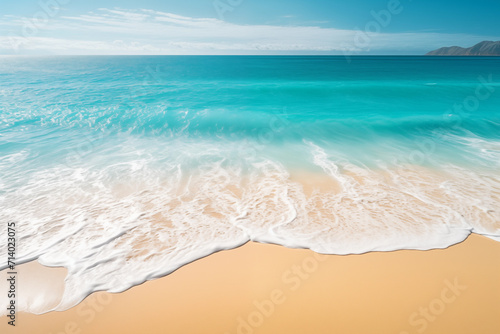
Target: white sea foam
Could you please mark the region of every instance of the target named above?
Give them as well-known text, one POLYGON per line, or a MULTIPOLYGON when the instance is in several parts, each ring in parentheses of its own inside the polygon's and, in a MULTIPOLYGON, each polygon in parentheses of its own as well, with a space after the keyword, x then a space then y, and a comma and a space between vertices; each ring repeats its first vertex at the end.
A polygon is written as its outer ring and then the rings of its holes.
MULTIPOLYGON (((12 164, 22 162, 23 154, 4 157, 1 163, 6 176, 4 183, 16 183, 16 187, 4 187, 0 195, 0 221, 16 221, 18 230, 18 263, 36 259, 46 266, 64 266, 69 270, 62 302, 54 310, 63 310, 75 305, 94 291, 120 292, 145 281, 164 276, 185 264, 222 249, 231 249, 251 240, 299 248, 307 248, 326 254, 344 254, 401 249, 420 249, 443 248, 464 240, 472 231, 500 241, 500 180, 497 172, 478 172, 452 165, 439 170, 409 165, 373 168, 356 165, 333 155, 319 145, 311 142, 304 143, 310 152, 310 165, 320 170, 317 174, 340 186, 308 191, 304 182, 281 163, 262 155, 247 156, 244 145, 228 145, 222 150, 220 145, 180 142, 151 152, 136 145, 124 142, 120 149, 105 161, 87 160, 75 167, 60 165, 33 171, 25 181, 7 170, 12 164)), ((51 310, 42 302, 31 305, 30 312, 41 313, 51 310)), ((0 240, 0 249, 5 253, 5 240, 0 240)), ((5 310, 4 299, 0 300, 0 309, 5 310)), ((6 268, 6 263, 3 257, 0 268, 6 268)))

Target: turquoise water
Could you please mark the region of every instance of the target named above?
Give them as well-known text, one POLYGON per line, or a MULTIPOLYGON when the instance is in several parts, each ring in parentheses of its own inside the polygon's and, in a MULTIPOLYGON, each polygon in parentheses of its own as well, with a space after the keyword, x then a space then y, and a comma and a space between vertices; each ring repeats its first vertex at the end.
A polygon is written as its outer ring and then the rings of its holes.
MULTIPOLYGON (((68 308, 95 290, 121 291, 149 279, 162 276, 184 264, 218 250, 235 247, 250 240, 310 248, 318 252, 342 254, 407 248, 424 249, 448 246, 475 232, 500 240, 500 58, 398 57, 352 57, 350 63, 344 57, 303 57, 203 56, 131 57, 0 57, 0 221, 17 221, 19 228, 19 262, 37 259, 46 265, 65 265, 69 271, 65 296, 58 309, 68 308), (326 180, 310 184, 315 177, 326 180)), ((47 311, 41 306, 33 312, 47 311)))
MULTIPOLYGON (((480 154, 471 158, 468 144, 449 136, 495 140, 500 138, 499 84, 496 78, 500 77, 500 60, 494 58, 354 57, 350 64, 342 57, 182 57, 91 57, 3 58, 0 67, 2 87, 2 152, 8 154, 20 149, 35 146, 43 156, 33 163, 43 163, 43 157, 52 163, 61 162, 65 152, 80 144, 81 136, 98 134, 113 140, 126 133, 131 138, 156 138, 159 142, 181 137, 192 140, 230 141, 245 140, 272 145, 300 144, 305 140, 323 143, 350 160, 371 165, 376 158, 384 160, 403 159, 407 150, 422 150, 417 143, 430 138, 436 143, 436 154, 420 163, 471 162, 476 165, 476 158, 485 163, 480 154), (477 87, 486 98, 481 100, 465 100, 471 95, 474 99, 477 87), (455 104, 471 103, 460 111, 453 109, 455 104), (480 76, 491 82, 487 87, 481 86, 480 76)), ((304 162, 303 157, 292 154, 291 158, 304 162)))

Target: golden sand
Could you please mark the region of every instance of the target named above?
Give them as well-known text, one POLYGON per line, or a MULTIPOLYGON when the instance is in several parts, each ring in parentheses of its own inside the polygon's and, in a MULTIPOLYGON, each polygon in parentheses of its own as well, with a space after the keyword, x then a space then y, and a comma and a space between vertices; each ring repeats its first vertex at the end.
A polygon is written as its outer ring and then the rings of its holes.
POLYGON ((163 278, 148 282, 119 294, 95 293, 77 306, 67 311, 36 315, 19 313, 15 329, 6 325, 5 317, 0 325, 0 333, 46 334, 99 333, 211 333, 328 334, 337 333, 398 334, 417 333, 440 334, 500 334, 500 243, 473 234, 464 242, 444 250, 380 252, 343 256, 330 255, 322 256, 307 250, 288 249, 282 246, 249 243, 237 249, 217 253, 192 263, 163 278))

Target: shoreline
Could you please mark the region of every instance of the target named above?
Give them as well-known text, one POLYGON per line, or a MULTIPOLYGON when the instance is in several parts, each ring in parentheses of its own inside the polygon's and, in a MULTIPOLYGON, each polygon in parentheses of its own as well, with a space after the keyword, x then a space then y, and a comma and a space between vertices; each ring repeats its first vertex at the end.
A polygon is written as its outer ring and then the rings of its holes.
POLYGON ((500 308, 500 267, 496 259, 500 258, 500 243, 472 233, 465 241, 447 248, 424 251, 404 250, 385 252, 372 252, 355 255, 321 255, 306 249, 291 249, 275 245, 250 242, 235 249, 218 252, 189 264, 162 278, 149 281, 118 294, 99 292, 91 295, 78 305, 66 311, 36 315, 25 313, 18 313, 18 325, 13 329, 0 324, 3 333, 135 333, 139 332, 156 333, 246 333, 313 333, 354 332, 396 334, 419 333, 466 333, 481 328, 481 334, 497 334, 500 328, 494 312, 500 308))

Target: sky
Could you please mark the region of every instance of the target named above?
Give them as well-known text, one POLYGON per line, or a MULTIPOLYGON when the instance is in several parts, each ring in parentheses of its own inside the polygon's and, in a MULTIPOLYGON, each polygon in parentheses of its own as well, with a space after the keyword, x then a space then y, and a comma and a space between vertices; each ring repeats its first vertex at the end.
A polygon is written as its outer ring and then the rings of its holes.
POLYGON ((500 25, 497 17, 500 12, 500 1, 496 0, 302 0, 71 0, 18 0, 0 2, 0 54, 7 55, 112 55, 243 54, 311 54, 353 55, 374 54, 419 55, 440 47, 458 45, 466 48, 484 40, 500 40, 500 25))

